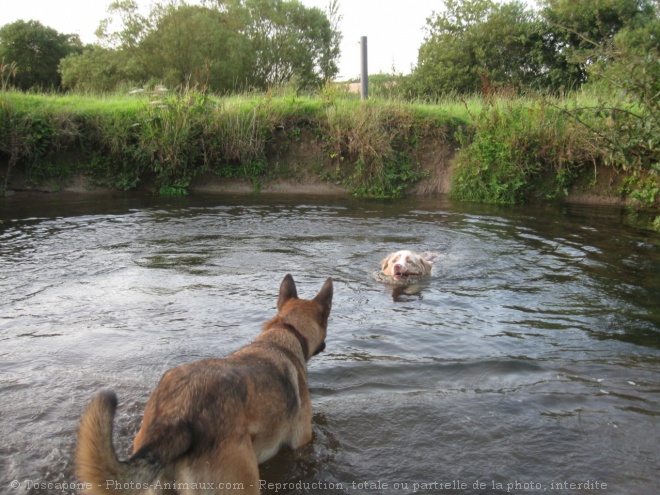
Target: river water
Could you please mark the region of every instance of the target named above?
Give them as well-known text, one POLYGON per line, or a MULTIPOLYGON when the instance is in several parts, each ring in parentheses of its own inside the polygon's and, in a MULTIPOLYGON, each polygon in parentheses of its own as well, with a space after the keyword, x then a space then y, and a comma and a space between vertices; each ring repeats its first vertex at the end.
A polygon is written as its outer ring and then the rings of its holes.
POLYGON ((620 209, 572 206, 503 208, 452 203, 442 197, 382 203, 360 201, 345 197, 199 196, 166 199, 139 195, 97 196, 17 195, 0 200, 0 493, 72 493, 74 437, 81 412, 94 391, 112 387, 119 395, 115 442, 120 458, 127 457, 147 398, 163 372, 174 366, 203 358, 225 356, 255 338, 263 322, 274 315, 279 282, 287 272, 294 276, 301 297, 313 297, 329 275, 336 283, 326 351, 309 362, 314 415, 314 441, 296 452, 286 450, 260 467, 265 493, 360 493, 393 495, 413 493, 498 494, 555 493, 641 495, 658 493, 660 457, 660 234, 630 226, 620 209), (392 288, 372 277, 382 257, 401 248, 436 251, 439 256, 432 279, 417 286, 392 288))

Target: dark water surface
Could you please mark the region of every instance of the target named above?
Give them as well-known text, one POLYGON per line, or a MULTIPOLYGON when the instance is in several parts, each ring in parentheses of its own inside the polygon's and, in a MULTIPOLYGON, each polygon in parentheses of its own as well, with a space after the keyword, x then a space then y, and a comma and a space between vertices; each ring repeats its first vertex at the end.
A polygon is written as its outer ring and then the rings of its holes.
POLYGON ((264 483, 293 483, 293 487, 272 487, 263 493, 360 493, 393 495, 413 493, 555 493, 640 495, 660 493, 660 235, 628 226, 618 209, 570 206, 510 208, 458 205, 439 198, 379 204, 343 198, 262 196, 209 196, 169 199, 138 196, 14 196, 0 201, 0 493, 72 493, 64 484, 74 482, 72 456, 78 419, 91 394, 106 387, 117 391, 119 398, 115 443, 121 459, 127 457, 146 399, 164 371, 176 365, 207 357, 224 356, 255 338, 263 322, 274 315, 278 286, 284 274, 293 273, 301 297, 313 297, 329 275, 336 283, 326 351, 308 364, 314 412, 314 442, 294 452, 284 451, 260 468, 264 483), (371 276, 385 254, 402 248, 437 251, 440 255, 433 278, 423 285, 395 291, 371 276))

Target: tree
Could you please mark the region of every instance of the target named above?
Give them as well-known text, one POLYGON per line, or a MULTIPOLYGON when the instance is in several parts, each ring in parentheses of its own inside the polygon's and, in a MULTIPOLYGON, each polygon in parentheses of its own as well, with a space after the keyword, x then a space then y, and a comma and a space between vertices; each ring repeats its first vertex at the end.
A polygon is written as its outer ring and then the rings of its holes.
POLYGON ((595 45, 599 45, 608 40, 612 40, 616 33, 624 27, 630 25, 638 18, 648 18, 654 14, 653 0, 541 0, 542 9, 541 13, 553 30, 559 48, 590 49, 595 45))
POLYGON ((653 0, 542 0, 541 14, 548 26, 546 37, 546 42, 553 56, 551 63, 555 85, 561 85, 567 88, 575 88, 587 81, 588 67, 595 61, 594 56, 605 44, 610 43, 621 29, 627 26, 631 27, 653 16, 653 0))
POLYGON ((343 17, 340 12, 340 7, 339 0, 329 0, 326 14, 330 24, 330 40, 326 42, 326 48, 321 55, 319 59, 319 64, 324 81, 331 81, 338 73, 337 61, 340 55, 340 47, 343 36, 339 27, 343 17))
MULTIPOLYGON (((109 5, 108 11, 112 16, 102 20, 95 34, 99 39, 101 44, 109 48, 121 49, 134 52, 138 49, 140 41, 151 28, 151 20, 143 16, 139 13, 139 6, 135 0, 116 0, 109 5), (119 26, 113 30, 113 24, 119 24, 119 26)), ((157 5, 152 12, 157 11, 159 7, 157 5)))
POLYGON ((538 11, 532 10, 520 1, 498 4, 493 0, 445 0, 445 9, 427 20, 427 37, 419 51, 418 64, 410 79, 410 89, 416 93, 434 95, 452 92, 469 93, 481 90, 485 80, 489 84, 556 91, 578 88, 587 81, 589 67, 602 53, 599 48, 612 41, 617 33, 626 26, 635 27, 654 14, 653 0, 541 0, 542 8, 538 11))
POLYGON ((233 8, 242 10, 245 22, 241 31, 251 40, 251 47, 255 56, 252 72, 255 85, 265 87, 270 84, 280 84, 295 78, 304 86, 320 83, 335 76, 338 71, 335 61, 339 53, 339 42, 341 38, 324 12, 317 8, 307 8, 296 0, 241 0, 233 2, 233 8))
POLYGON ((479 62, 479 76, 483 84, 485 77, 489 84, 517 88, 521 87, 536 88, 547 86, 547 53, 544 42, 545 26, 535 13, 520 1, 515 1, 494 7, 487 19, 478 26, 474 26, 470 31, 477 61, 479 62))
POLYGON ((84 49, 82 53, 71 54, 60 61, 59 70, 61 75, 63 88, 84 92, 96 92, 107 93, 115 91, 122 85, 132 84, 144 79, 145 73, 139 64, 135 64, 125 52, 94 45, 84 49))
POLYGON ((39 22, 33 20, 27 21, 19 20, 13 23, 7 24, 0 28, 0 60, 4 59, 5 63, 15 62, 17 66, 15 81, 17 87, 24 90, 35 88, 47 89, 52 88, 60 88, 61 82, 58 66, 60 60, 70 54, 82 52, 82 43, 77 35, 61 34, 51 28, 44 26, 39 22))
POLYGON ((635 171, 635 175, 627 185, 631 189, 632 197, 647 205, 653 205, 660 196, 660 1, 656 0, 654 5, 647 5, 651 10, 642 9, 630 16, 622 26, 610 31, 605 41, 593 40, 585 36, 581 41, 596 47, 591 49, 584 49, 584 66, 588 76, 589 84, 606 96, 590 108, 572 108, 564 110, 593 132, 601 141, 603 148, 609 148, 614 162, 635 171), (605 125, 597 126, 584 115, 596 113, 605 125))
POLYGON ((105 46, 126 53, 128 57, 143 67, 147 78, 164 82, 171 86, 193 82, 205 84, 214 91, 228 91, 250 87, 266 88, 270 84, 279 84, 295 78, 302 85, 315 84, 335 76, 338 71, 336 63, 341 35, 337 29, 338 11, 337 0, 331 2, 328 14, 316 8, 306 8, 296 0, 210 0, 200 5, 190 5, 181 0, 170 0, 165 3, 154 5, 147 16, 141 14, 135 0, 119 0, 112 3, 109 10, 112 16, 101 23, 97 33, 105 46))
POLYGON ((445 0, 445 9, 427 20, 427 36, 419 51, 418 65, 413 73, 409 83, 413 92, 428 95, 439 95, 449 93, 473 93, 482 90, 484 84, 514 86, 538 84, 544 77, 544 65, 546 57, 544 53, 543 26, 537 16, 522 3, 516 1, 500 5, 491 0, 445 0))
POLYGON ((230 13, 207 7, 184 5, 175 6, 171 4, 161 10, 153 27, 140 43, 139 47, 140 57, 152 78, 159 79, 169 86, 176 86, 182 84, 199 83, 215 91, 228 91, 245 85, 254 60, 249 39, 239 31, 239 25, 230 13))

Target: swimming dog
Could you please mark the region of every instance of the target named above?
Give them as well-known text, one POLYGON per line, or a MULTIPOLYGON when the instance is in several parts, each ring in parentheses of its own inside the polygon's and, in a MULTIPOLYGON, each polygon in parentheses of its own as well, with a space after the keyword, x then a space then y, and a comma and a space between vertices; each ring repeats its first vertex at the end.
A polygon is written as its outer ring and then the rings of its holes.
POLYGON ((434 260, 438 257, 436 254, 428 252, 419 253, 409 250, 401 250, 389 255, 381 261, 381 273, 397 282, 405 282, 410 279, 421 278, 431 274, 434 260))

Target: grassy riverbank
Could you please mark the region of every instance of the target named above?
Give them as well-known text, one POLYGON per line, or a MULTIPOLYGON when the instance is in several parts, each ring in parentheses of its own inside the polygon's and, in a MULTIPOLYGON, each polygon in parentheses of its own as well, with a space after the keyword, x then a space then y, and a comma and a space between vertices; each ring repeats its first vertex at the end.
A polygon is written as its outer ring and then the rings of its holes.
POLYGON ((86 176, 88 185, 127 189, 147 186, 162 194, 183 194, 202 177, 214 177, 215 181, 248 179, 256 191, 273 179, 327 181, 361 197, 390 198, 413 192, 448 192, 459 200, 512 204, 538 199, 559 200, 578 191, 647 208, 658 207, 658 169, 633 163, 611 143, 611 117, 593 110, 599 106, 596 96, 583 93, 562 99, 497 96, 419 103, 375 98, 365 102, 330 89, 312 97, 289 94, 251 94, 220 98, 191 90, 178 94, 160 91, 101 97, 24 94, 10 91, 0 94, 0 164, 4 173, 0 187, 9 190, 19 183, 32 187, 47 184, 63 187, 75 176, 86 176))

